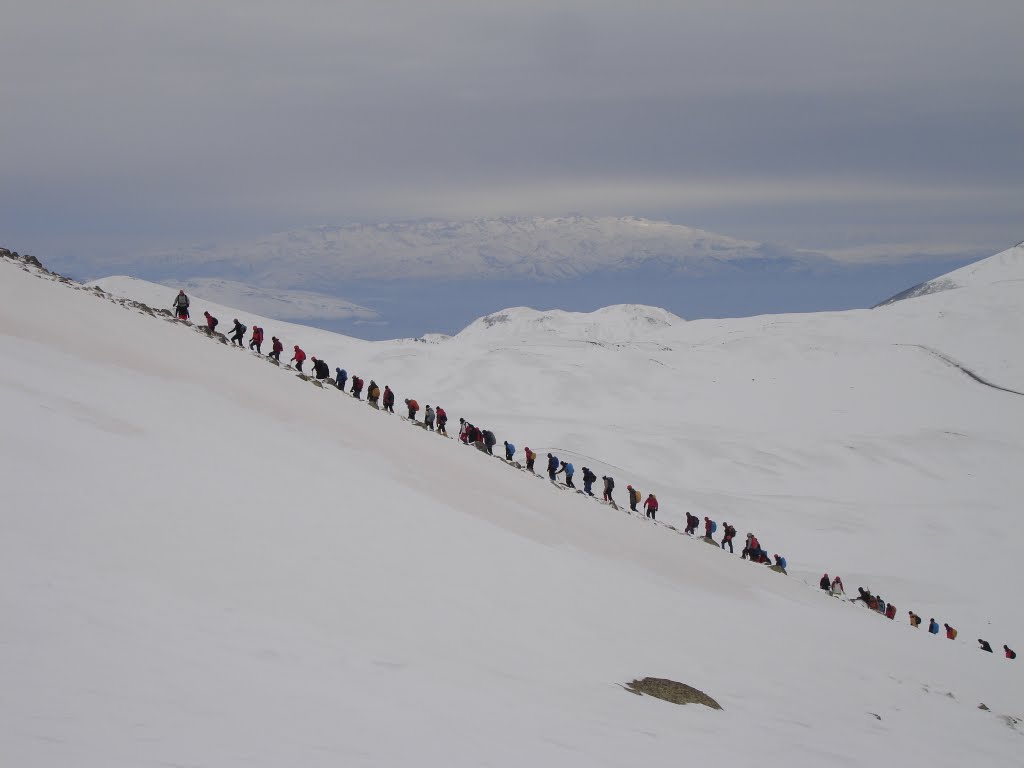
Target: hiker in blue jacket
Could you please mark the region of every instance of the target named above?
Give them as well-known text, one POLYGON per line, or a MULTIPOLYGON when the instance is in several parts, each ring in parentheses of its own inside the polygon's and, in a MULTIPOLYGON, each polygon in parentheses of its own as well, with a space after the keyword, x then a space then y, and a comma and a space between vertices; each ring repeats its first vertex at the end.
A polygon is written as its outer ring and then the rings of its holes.
POLYGON ((564 461, 560 462, 561 466, 554 475, 565 473, 565 485, 568 487, 575 488, 572 480, 574 472, 573 464, 564 461))
POLYGON ((345 390, 346 382, 348 378, 347 371, 340 368, 336 368, 336 384, 339 389, 343 391, 345 390))
POLYGON ((939 631, 939 624, 934 618, 930 618, 930 621, 928 629, 929 633, 934 635, 938 635, 939 631))
POLYGON ((560 463, 557 457, 552 455, 550 452, 547 455, 548 460, 547 467, 549 478, 553 483, 555 481, 556 473, 560 463))
POLYGON ((511 462, 516 451, 516 447, 508 441, 504 441, 505 451, 505 459, 511 462))

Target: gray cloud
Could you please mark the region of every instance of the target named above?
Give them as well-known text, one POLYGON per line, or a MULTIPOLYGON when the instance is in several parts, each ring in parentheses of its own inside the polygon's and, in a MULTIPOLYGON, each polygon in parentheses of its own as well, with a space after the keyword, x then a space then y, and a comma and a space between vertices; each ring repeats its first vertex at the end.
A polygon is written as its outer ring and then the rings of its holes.
POLYGON ((1024 237, 1024 82, 1018 49, 1024 6, 1016 0, 967 3, 910 0, 900 3, 762 2, 442 2, 100 2, 27 2, 5 10, 5 65, 0 73, 0 231, 12 247, 127 250, 220 237, 248 236, 313 222, 419 215, 557 214, 569 211, 660 216, 741 236, 819 248, 843 248, 892 240, 966 243, 982 249, 1024 237))

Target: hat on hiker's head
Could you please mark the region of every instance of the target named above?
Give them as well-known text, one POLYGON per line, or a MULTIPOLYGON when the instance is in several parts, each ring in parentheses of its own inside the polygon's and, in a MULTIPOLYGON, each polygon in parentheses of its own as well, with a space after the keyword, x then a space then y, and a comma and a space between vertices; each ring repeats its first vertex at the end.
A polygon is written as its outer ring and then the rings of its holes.
POLYGON ((552 455, 549 451, 549 453, 547 453, 547 457, 550 458, 552 457, 552 455))

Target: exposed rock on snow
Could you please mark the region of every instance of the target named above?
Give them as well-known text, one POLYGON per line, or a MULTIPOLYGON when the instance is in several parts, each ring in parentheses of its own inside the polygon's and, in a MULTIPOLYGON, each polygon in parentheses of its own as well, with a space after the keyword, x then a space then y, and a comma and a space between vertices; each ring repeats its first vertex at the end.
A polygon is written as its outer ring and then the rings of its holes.
POLYGON ((644 694, 680 705, 695 703, 704 705, 712 709, 721 710, 722 708, 715 700, 703 692, 686 684, 667 679, 647 677, 640 680, 634 680, 625 686, 629 690, 638 695, 644 694))

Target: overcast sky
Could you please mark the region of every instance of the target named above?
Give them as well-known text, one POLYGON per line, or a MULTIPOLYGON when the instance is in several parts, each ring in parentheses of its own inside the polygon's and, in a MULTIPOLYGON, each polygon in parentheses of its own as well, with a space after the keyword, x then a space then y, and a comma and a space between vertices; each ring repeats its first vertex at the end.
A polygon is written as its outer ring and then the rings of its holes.
POLYGON ((0 0, 3 40, 0 74, 0 244, 41 255, 121 253, 252 236, 305 225, 428 216, 448 217, 582 213, 650 216, 733 235, 846 254, 995 251, 1024 239, 1024 2, 1020 0, 946 0, 587 2, 312 1, 170 0, 0 0))

